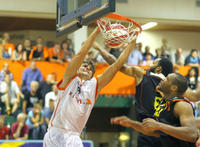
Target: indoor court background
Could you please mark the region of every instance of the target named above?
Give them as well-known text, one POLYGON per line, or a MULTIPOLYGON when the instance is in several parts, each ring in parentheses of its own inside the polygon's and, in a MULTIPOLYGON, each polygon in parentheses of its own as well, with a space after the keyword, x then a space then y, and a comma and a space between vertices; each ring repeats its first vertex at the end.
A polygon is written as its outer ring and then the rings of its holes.
MULTIPOLYGON (((142 25, 151 22, 158 22, 157 26, 143 31, 139 36, 137 42, 141 42, 143 46, 141 51, 144 51, 145 46, 149 45, 151 49, 151 53, 155 56, 155 50, 161 47, 163 39, 167 40, 167 45, 170 49, 170 54, 173 55, 178 48, 182 48, 185 58, 190 53, 191 49, 200 49, 200 0, 116 0, 116 13, 129 17, 133 19, 142 25)), ((72 46, 76 53, 80 48, 82 42, 83 42, 96 26, 96 24, 92 23, 72 33, 56 38, 56 0, 0 0, 0 37, 1 39, 4 32, 8 32, 10 35, 12 43, 16 44, 28 38, 34 42, 39 35, 43 38, 45 43, 52 42, 60 42, 65 39, 68 38, 72 40, 72 46)), ((134 119, 134 88, 132 87, 134 84, 134 79, 126 79, 129 84, 120 84, 119 79, 126 77, 119 72, 113 82, 105 88, 100 95, 86 126, 86 133, 83 133, 82 139, 93 141, 95 147, 136 147, 136 141, 137 133, 129 129, 117 126, 111 126, 109 122, 111 116, 128 115, 134 119), (110 93, 109 93, 112 89, 112 84, 121 87, 110 93), (125 88, 122 93, 119 92, 121 89, 125 88)), ((14 76, 14 80, 20 83, 22 71, 29 65, 29 62, 8 61, 12 69, 11 70, 14 76), (15 67, 19 67, 20 71, 16 71, 15 67)), ((60 80, 65 66, 38 61, 38 67, 45 67, 50 70, 51 66, 61 70, 57 72, 57 80, 60 80)), ((187 66, 178 66, 180 74, 187 75, 189 67, 187 66)), ((99 64, 97 71, 102 72, 107 66, 104 64, 99 64)), ((104 47, 102 36, 97 38, 97 40, 104 47)), ((4 59, 0 59, 0 71, 4 62, 8 62, 4 59)), ((43 73, 44 79, 50 73, 43 69, 43 73)), ((97 53, 94 49, 94 53, 97 54, 97 53)))

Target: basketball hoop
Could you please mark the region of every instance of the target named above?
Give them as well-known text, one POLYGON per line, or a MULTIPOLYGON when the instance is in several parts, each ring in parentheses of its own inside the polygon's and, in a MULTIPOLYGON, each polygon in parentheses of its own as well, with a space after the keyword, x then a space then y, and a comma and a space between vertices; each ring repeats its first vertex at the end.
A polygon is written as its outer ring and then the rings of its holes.
POLYGON ((115 13, 112 13, 107 16, 98 20, 97 21, 98 26, 105 40, 106 45, 112 48, 118 48, 126 46, 129 42, 135 38, 142 30, 141 26, 136 22, 133 20, 129 18, 115 13))

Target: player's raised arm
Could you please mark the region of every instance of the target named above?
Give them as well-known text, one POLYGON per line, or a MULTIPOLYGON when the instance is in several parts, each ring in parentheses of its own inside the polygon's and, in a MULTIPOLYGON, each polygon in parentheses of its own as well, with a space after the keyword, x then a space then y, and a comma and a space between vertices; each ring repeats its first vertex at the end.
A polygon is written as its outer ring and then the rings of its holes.
POLYGON ((125 50, 124 50, 116 61, 117 62, 115 62, 106 69, 104 73, 98 76, 98 92, 100 92, 100 90, 108 84, 113 78, 117 72, 121 67, 127 59, 129 55, 132 50, 132 49, 135 45, 136 41, 136 39, 133 39, 129 44, 125 50))
MULTIPOLYGON (((125 74, 133 77, 136 79, 136 84, 138 85, 141 81, 143 77, 144 73, 144 70, 142 68, 135 66, 129 66, 126 64, 125 64, 121 67, 120 71, 125 74)), ((94 48, 99 51, 102 56, 107 63, 111 65, 112 64, 117 60, 114 56, 109 53, 104 49, 97 43, 96 42, 93 44, 93 48, 94 48)), ((132 52, 133 47, 131 50, 132 52)))
POLYGON ((95 29, 90 35, 87 40, 86 40, 77 54, 72 58, 71 62, 69 62, 63 76, 63 80, 61 84, 61 87, 67 86, 66 85, 71 79, 75 74, 76 76, 77 71, 81 65, 84 59, 88 52, 88 51, 91 47, 96 37, 99 33, 100 32, 98 28, 95 28, 95 29))

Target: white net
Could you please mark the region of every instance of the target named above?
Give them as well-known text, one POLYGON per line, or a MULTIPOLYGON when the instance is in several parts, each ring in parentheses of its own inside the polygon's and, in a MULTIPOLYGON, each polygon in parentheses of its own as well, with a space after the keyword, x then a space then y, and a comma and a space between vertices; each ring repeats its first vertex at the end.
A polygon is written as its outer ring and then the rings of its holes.
POLYGON ((123 21, 114 19, 106 18, 102 18, 104 19, 97 20, 97 22, 99 29, 100 29, 105 40, 106 45, 112 48, 118 48, 126 46, 131 40, 133 40, 138 33, 139 32, 139 28, 136 26, 135 26, 133 22, 127 21, 123 21))

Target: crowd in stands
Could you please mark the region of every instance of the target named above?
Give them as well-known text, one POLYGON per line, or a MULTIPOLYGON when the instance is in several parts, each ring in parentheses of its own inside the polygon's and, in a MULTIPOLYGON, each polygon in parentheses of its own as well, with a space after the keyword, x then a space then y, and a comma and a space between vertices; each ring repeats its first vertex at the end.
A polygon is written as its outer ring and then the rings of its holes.
MULTIPOLYGON (((50 45, 45 45, 42 38, 38 37, 35 45, 32 46, 31 41, 27 39, 22 42, 17 44, 13 44, 8 33, 4 33, 3 39, 0 39, 0 59, 14 60, 17 61, 30 61, 30 67, 24 70, 21 80, 21 84, 18 86, 13 78, 13 74, 9 70, 9 65, 6 61, 0 71, 0 109, 1 113, 0 118, 0 139, 14 139, 18 140, 33 139, 42 139, 45 133, 54 109, 58 91, 56 86, 57 82, 54 78, 53 74, 49 74, 45 80, 35 61, 44 61, 55 62, 60 64, 71 61, 72 58, 75 53, 73 48, 72 42, 69 38, 59 43, 57 42, 50 45), (15 118, 12 124, 6 124, 6 116, 12 116, 15 118)), ((186 57, 183 56, 183 52, 181 48, 177 49, 174 55, 171 54, 171 51, 167 44, 167 40, 163 39, 161 48, 156 49, 156 55, 154 56, 149 45, 144 48, 144 53, 142 50, 142 43, 137 43, 130 55, 127 61, 127 64, 132 65, 136 65, 149 66, 157 58, 162 57, 170 59, 173 63, 175 68, 175 72, 178 72, 176 67, 186 65, 191 66, 187 76, 190 88, 194 90, 200 86, 199 70, 198 70, 200 62, 197 49, 191 49, 190 54, 186 57)), ((101 55, 97 53, 96 56, 94 51, 90 50, 87 56, 97 63, 105 63, 105 61, 101 55)), ((116 49, 105 47, 106 50, 118 58, 123 49, 121 48, 116 49)), ((196 117, 200 117, 200 102, 196 104, 196 117)))

